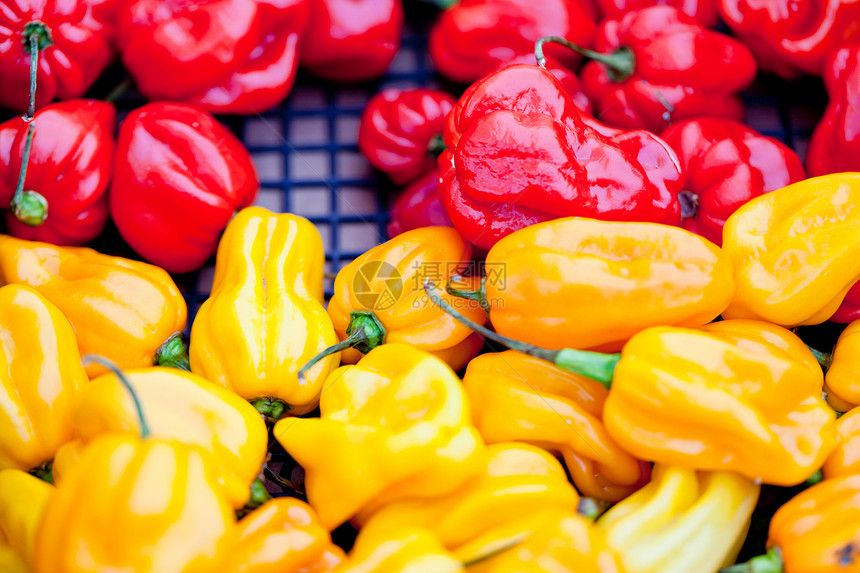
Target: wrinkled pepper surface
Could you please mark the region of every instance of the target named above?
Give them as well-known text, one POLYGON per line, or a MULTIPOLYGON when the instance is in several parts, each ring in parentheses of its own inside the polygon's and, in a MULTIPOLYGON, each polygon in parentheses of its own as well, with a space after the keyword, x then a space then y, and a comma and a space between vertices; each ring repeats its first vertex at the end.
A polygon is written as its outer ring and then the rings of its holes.
POLYGON ((705 115, 743 121, 744 109, 739 92, 750 85, 756 76, 757 67, 752 52, 738 40, 705 28, 692 17, 670 6, 653 6, 604 20, 597 31, 594 48, 602 57, 591 55, 592 60, 582 69, 583 88, 594 104, 601 121, 620 128, 641 128, 659 132, 675 121, 705 115))
POLYGON ((204 2, 162 2, 158 0, 128 0, 119 12, 117 35, 124 63, 142 94, 149 99, 186 102, 214 112, 249 114, 264 111, 279 104, 291 90, 297 70, 299 40, 308 22, 308 0, 211 0, 204 2))
POLYGON ((438 169, 434 169, 416 180, 400 193, 389 211, 389 222, 386 228, 387 235, 391 239, 405 232, 424 227, 437 226, 444 226, 453 227, 451 220, 439 199, 437 188, 439 173, 438 169))
MULTIPOLYGON (((456 370, 461 368, 480 351, 483 344, 482 338, 429 302, 423 289, 424 281, 428 279, 443 284, 459 273, 467 271, 471 264, 471 246, 451 227, 428 227, 406 232, 368 251, 341 269, 336 278, 328 310, 339 338, 345 341, 350 334, 363 336, 358 345, 361 350, 349 348, 342 352, 341 362, 354 363, 368 350, 382 343, 405 343, 436 355, 456 370)), ((447 300, 456 301, 462 311, 473 320, 484 322, 486 313, 477 302, 444 295, 447 300)))
POLYGON ((619 501, 646 483, 650 474, 650 465, 636 459, 620 447, 608 434, 601 419, 607 390, 596 381, 565 371, 543 360, 510 349, 502 353, 485 353, 470 362, 463 380, 465 390, 472 406, 472 420, 488 444, 509 441, 521 441, 535 444, 562 455, 574 484, 583 495, 612 502, 619 501))
POLYGON ((238 138, 209 114, 184 104, 154 103, 134 110, 124 120, 120 129, 114 175, 110 196, 111 215, 124 239, 145 259, 171 272, 186 272, 199 269, 215 251, 220 235, 235 212, 251 204, 257 195, 259 183, 250 154, 238 138))
POLYGON ((658 5, 666 5, 671 6, 694 18, 705 27, 711 28, 717 23, 718 15, 717 0, 597 0, 597 4, 605 17, 612 18, 621 18, 628 12, 658 5))
POLYGON ((410 527, 395 529, 385 527, 379 528, 369 526, 362 529, 346 562, 338 569, 336 573, 465 573, 464 565, 459 561, 442 546, 437 538, 427 530, 419 527, 410 527))
MULTIPOLYGON (((31 287, 59 308, 73 326, 81 354, 95 353, 105 356, 122 368, 146 367, 152 365, 157 351, 167 338, 185 328, 187 312, 186 303, 171 277, 162 269, 146 263, 106 255, 84 247, 62 247, 0 235, 0 284, 23 284, 31 287)), ((105 371, 102 367, 94 365, 86 368, 90 376, 105 371)))
POLYGON ((390 343, 372 349, 358 364, 339 368, 327 377, 320 401, 321 418, 284 419, 275 424, 274 436, 305 470, 307 498, 325 526, 332 529, 360 512, 367 517, 388 504, 406 499, 438 497, 455 491, 480 470, 484 446, 476 429, 470 424, 468 404, 458 378, 451 368, 435 356, 406 344, 390 343))
POLYGON ((830 318, 840 305, 851 287, 860 277, 860 259, 856 255, 856 245, 860 244, 860 209, 855 208, 860 201, 860 173, 839 173, 805 180, 753 199, 733 214, 726 223, 723 235, 723 250, 732 259, 736 289, 731 303, 722 316, 728 318, 757 318, 785 326, 818 324, 830 318))
POLYGON ((841 333, 833 352, 831 363, 825 376, 825 389, 828 401, 837 411, 846 411, 860 404, 860 320, 852 323, 841 333))
POLYGON ((671 324, 696 327, 711 321, 723 311, 731 299, 734 290, 730 260, 712 243, 683 229, 650 223, 610 222, 581 218, 567 218, 530 226, 499 241, 487 255, 486 297, 490 304, 490 320, 498 333, 549 348, 593 348, 617 350, 634 334, 650 326, 671 324))
POLYGON ((14 565, 15 568, 3 569, 4 573, 30 573, 36 557, 36 536, 46 509, 54 496, 55 488, 46 482, 20 470, 9 469, 0 471, 0 565, 14 565))
MULTIPOLYGON (((193 374, 174 368, 153 367, 139 370, 128 370, 125 374, 133 388, 145 415, 150 434, 154 438, 173 440, 211 452, 218 479, 231 503, 239 509, 248 501, 250 485, 260 472, 267 453, 267 433, 265 424, 254 407, 234 393, 193 374)), ((62 483, 85 445, 101 435, 109 433, 125 433, 138 435, 141 430, 135 401, 113 373, 96 377, 78 392, 75 398, 72 416, 76 440, 62 449, 53 466, 58 485, 62 483)))
POLYGON ((421 88, 407 89, 388 89, 374 95, 365 108, 361 118, 358 139, 359 149, 373 166, 382 171, 397 185, 407 184, 434 169, 437 157, 444 148, 441 140, 446 117, 457 101, 453 96, 437 90, 421 88))
POLYGON ((13 207, 5 216, 10 233, 20 238, 43 241, 61 245, 79 245, 94 239, 105 227, 108 215, 108 186, 112 176, 116 111, 111 103, 93 100, 77 100, 52 104, 36 112, 34 121, 35 126, 23 190, 39 193, 47 202, 47 210, 31 214, 16 213, 16 189, 25 152, 28 126, 21 118, 14 118, 0 125, 0 204, 13 207))
POLYGON ((504 236, 529 225, 566 216, 579 216, 615 220, 651 221, 675 224, 680 223, 680 207, 676 198, 682 182, 682 169, 674 152, 657 136, 644 131, 605 130, 593 120, 584 121, 579 110, 556 78, 547 71, 533 65, 515 65, 490 75, 470 87, 449 115, 444 136, 448 150, 439 157, 441 173, 439 196, 455 226, 468 240, 487 250, 504 236))
MULTIPOLYGON (((593 10, 589 4, 580 0, 544 0, 537 2, 526 0, 459 0, 441 14, 430 33, 430 53, 435 69, 450 79, 464 83, 470 83, 495 70, 501 65, 520 55, 533 54, 535 41, 544 36, 554 35, 563 37, 574 43, 590 45, 595 27, 593 10)), ((576 55, 559 50, 555 53, 567 64, 572 66, 577 60, 576 55)))
POLYGON ((719 9, 722 19, 728 26, 754 53, 762 70, 773 72, 789 80, 805 73, 820 76, 828 56, 839 47, 850 42, 860 40, 860 28, 856 24, 860 15, 860 4, 853 0, 821 0, 807 1, 785 0, 719 0, 719 9))
POLYGON ((722 245, 722 230, 728 217, 747 201, 764 193, 776 190, 806 178, 803 166, 795 151, 773 138, 764 136, 744 124, 724 118, 703 117, 679 122, 670 127, 660 135, 676 152, 686 172, 683 190, 679 194, 682 210, 682 226, 705 237, 718 245, 722 245))
POLYGON ((194 448, 171 441, 141 439, 131 435, 109 434, 96 439, 85 450, 79 464, 56 491, 44 514, 35 545, 35 573, 90 573, 94 571, 123 570, 138 573, 207 573, 218 569, 230 548, 230 536, 235 520, 232 509, 221 493, 214 469, 206 455, 194 448))
POLYGON ((258 401, 260 411, 276 419, 288 408, 291 415, 305 414, 316 407, 325 378, 337 365, 337 357, 328 357, 316 364, 308 373, 305 384, 298 385, 297 372, 302 365, 319 352, 337 341, 337 336, 323 305, 322 285, 324 258, 322 240, 316 228, 304 218, 289 214, 275 214, 259 207, 250 207, 243 210, 231 220, 219 244, 211 296, 201 307, 193 324, 189 351, 191 370, 209 380, 232 390, 247 400, 258 401))
POLYGON ((722 567, 733 564, 744 542, 759 495, 760 487, 747 478, 734 473, 722 471, 703 472, 658 464, 654 468, 651 481, 640 490, 614 506, 598 520, 597 526, 605 532, 609 546, 620 554, 627 573, 715 573, 722 567))
POLYGON ((847 475, 860 474, 860 406, 846 413, 837 420, 836 425, 838 440, 837 446, 823 466, 824 477, 828 479, 847 475))
POLYGON ((0 366, 0 469, 11 468, 27 471, 38 468, 53 458, 59 448, 73 438, 72 407, 75 394, 87 384, 87 375, 80 363, 80 358, 73 328, 57 307, 29 287, 20 285, 0 286, 0 366))
MULTIPOLYGON (((552 56, 546 56, 542 67, 558 79, 576 107, 585 114, 590 115, 594 114, 592 105, 588 97, 583 90, 581 82, 574 70, 552 56)), ((501 63, 493 72, 518 64, 537 65, 533 51, 509 59, 501 63)))

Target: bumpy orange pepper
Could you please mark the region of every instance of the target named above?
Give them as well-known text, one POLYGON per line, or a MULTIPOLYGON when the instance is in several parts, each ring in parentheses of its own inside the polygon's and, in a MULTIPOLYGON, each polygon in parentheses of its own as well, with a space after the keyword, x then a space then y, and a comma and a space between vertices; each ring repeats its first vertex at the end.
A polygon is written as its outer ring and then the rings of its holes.
POLYGON ((36 536, 44 513, 54 494, 55 488, 49 484, 33 476, 19 470, 0 470, 0 571, 7 573, 30 573, 36 556, 35 551, 36 536))
POLYGON ((860 320, 851 323, 841 334, 833 351, 832 358, 825 377, 825 390, 827 394, 829 403, 838 411, 846 411, 860 404, 860 320))
POLYGON ((838 444, 836 448, 825 462, 823 467, 824 477, 828 479, 845 475, 860 474, 860 407, 856 407, 837 420, 836 426, 838 438, 838 444))
MULTIPOLYGON (((76 247, 62 247, 0 235, 0 284, 22 284, 30 286, 59 308, 73 326, 81 354, 96 353, 105 356, 123 368, 145 367, 153 364, 159 347, 174 333, 185 328, 187 311, 184 299, 167 272, 150 264, 102 254, 88 248, 76 247)), ((94 364, 86 369, 90 376, 105 371, 102 367, 94 364)))
POLYGON ((650 474, 650 465, 635 458, 624 450, 610 437, 601 420, 608 391, 598 382, 563 370, 546 361, 512 350, 506 352, 485 354, 471 360, 462 382, 472 405, 472 420, 487 442, 522 441, 532 443, 562 454, 575 485, 584 495, 614 502, 619 501, 646 483, 650 474))
POLYGON ((315 410, 324 379, 337 365, 337 356, 331 356, 313 366, 302 383, 298 379, 298 369, 316 354, 337 341, 337 336, 323 305, 323 274, 324 256, 322 240, 316 228, 306 219, 290 214, 275 214, 259 207, 242 209, 228 225, 218 247, 214 281, 210 298, 201 306, 192 327, 190 353, 191 370, 255 403, 261 413, 277 420, 287 409, 291 415, 300 415, 315 410))
POLYGON ((503 238, 488 252, 486 291, 492 325, 500 334, 552 349, 567 347, 585 349, 618 350, 631 336, 647 327, 658 325, 698 326, 709 322, 721 313, 731 299, 734 290, 730 260, 712 243, 683 229, 651 223, 600 221, 582 218, 566 218, 533 225, 503 238))
POLYGON ((809 179, 760 196, 746 203, 729 218, 723 232, 723 250, 732 259, 736 291, 731 303, 722 315, 727 318, 757 318, 785 326, 818 324, 828 319, 840 305, 851 287, 860 277, 860 261, 856 248, 860 240, 860 173, 840 173, 809 179))
POLYGON ((50 461, 61 446, 73 438, 72 415, 72 402, 76 393, 88 380, 81 363, 74 332, 69 322, 55 305, 27 286, 8 285, 0 288, 0 365, 0 469, 11 468, 30 470, 50 461))
MULTIPOLYGON (((341 360, 345 363, 354 363, 377 344, 402 342, 436 355, 456 370, 462 367, 481 350, 483 339, 430 303, 422 289, 426 278, 442 283, 467 270, 471 259, 471 246, 451 227, 427 227, 406 232, 370 250, 340 270, 334 282, 334 294, 329 304, 328 311, 340 339, 354 341, 353 347, 343 350, 341 360)), ((457 298, 458 308, 473 320, 485 321, 485 312, 477 302, 457 298)))

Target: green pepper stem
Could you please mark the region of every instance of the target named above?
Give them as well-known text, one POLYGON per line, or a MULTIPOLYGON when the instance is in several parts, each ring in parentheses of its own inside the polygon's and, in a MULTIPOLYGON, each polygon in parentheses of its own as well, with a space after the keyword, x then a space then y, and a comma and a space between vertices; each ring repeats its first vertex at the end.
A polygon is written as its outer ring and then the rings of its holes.
POLYGON ((343 351, 352 347, 364 339, 364 335, 363 331, 355 331, 342 341, 327 348, 320 352, 309 360, 306 364, 302 366, 298 372, 298 384, 301 385, 305 384, 307 374, 314 365, 328 356, 343 351))
POLYGON ((807 345, 807 347, 819 363, 825 372, 829 369, 832 362, 833 355, 834 354, 820 351, 807 345))
POLYGON ((160 346, 155 355, 154 363, 159 366, 171 367, 191 372, 190 362, 187 348, 183 340, 183 334, 180 332, 175 332, 160 346))
POLYGON ((481 552, 462 562, 463 567, 466 568, 473 566, 497 556, 524 542, 528 537, 528 533, 520 533, 506 539, 502 539, 490 544, 481 552))
POLYGON ((131 88, 133 84, 131 77, 126 76, 119 84, 112 89, 104 99, 105 101, 113 103, 115 102, 131 88))
POLYGON ((721 569, 719 573, 783 573, 783 563, 781 551, 778 547, 772 547, 766 554, 755 557, 744 563, 735 565, 721 569))
POLYGON ((140 429, 140 437, 145 439, 150 436, 150 430, 145 418, 140 400, 130 381, 122 370, 111 360, 103 356, 95 354, 87 354, 82 357, 81 362, 85 367, 94 363, 100 365, 109 370, 119 379, 131 396, 136 407, 140 429))
POLYGON ((609 354, 571 349, 552 350, 536 346, 501 335, 467 318, 436 294, 434 283, 428 279, 424 285, 425 292, 433 303, 438 306, 445 312, 484 337, 507 347, 550 362, 562 369, 593 379, 609 389, 615 368, 620 358, 620 354, 609 354))
POLYGON ((446 292, 450 295, 475 301, 479 304, 484 311, 489 314, 490 310, 490 306, 486 294, 486 277, 483 277, 480 282, 480 287, 475 290, 465 290, 453 288, 451 285, 451 281, 457 281, 460 279, 459 275, 454 275, 446 285, 446 292))
POLYGON ((308 372, 316 363, 330 355, 340 352, 349 348, 355 348, 365 354, 377 346, 384 344, 386 336, 386 330, 375 314, 369 311, 351 311, 350 316, 350 321, 346 329, 347 336, 344 340, 325 349, 309 360, 298 372, 298 385, 304 384, 308 372))
POLYGON ((260 398, 250 402, 253 407, 263 416, 268 419, 274 420, 278 420, 286 411, 295 409, 293 406, 279 399, 271 398, 260 398))
POLYGON ((435 134, 431 139, 428 144, 427 150, 429 154, 434 158, 438 158, 447 148, 444 142, 443 134, 435 134))
POLYGON ((578 513, 591 521, 595 521, 612 506, 611 504, 605 501, 589 497, 580 497, 578 504, 577 513, 578 513))
POLYGON ((31 469, 29 473, 34 476, 45 482, 53 485, 54 481, 52 472, 53 460, 51 460, 35 468, 31 469))
POLYGON ((586 49, 561 37, 555 36, 548 36, 538 39, 535 45, 535 55, 538 66, 546 69, 546 60, 543 50, 544 43, 555 43, 560 44, 586 57, 607 67, 608 75, 612 81, 621 82, 633 75, 635 68, 635 55, 628 46, 622 46, 610 54, 605 54, 586 49))

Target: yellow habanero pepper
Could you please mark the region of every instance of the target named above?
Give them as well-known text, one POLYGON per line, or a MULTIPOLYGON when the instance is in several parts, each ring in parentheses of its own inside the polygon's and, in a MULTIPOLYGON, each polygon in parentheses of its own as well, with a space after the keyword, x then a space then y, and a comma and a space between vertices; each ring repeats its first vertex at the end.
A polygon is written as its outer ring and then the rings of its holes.
POLYGON ((73 433, 71 412, 74 395, 88 380, 81 363, 73 329, 60 310, 31 288, 19 285, 8 285, 0 288, 0 469, 11 468, 26 470, 37 468, 52 459, 61 445, 71 440, 73 433))
MULTIPOLYGON (((211 453, 218 470, 218 477, 234 507, 242 507, 248 500, 250 493, 249 487, 259 473, 267 452, 267 432, 265 424, 258 412, 246 401, 232 392, 193 374, 175 368, 153 367, 145 369, 127 371, 124 375, 132 387, 145 414, 150 435, 155 438, 172 439, 191 446, 197 446, 211 453)), ((73 409, 73 420, 77 441, 69 443, 60 450, 53 467, 58 485, 62 482, 72 465, 77 465, 76 454, 85 444, 105 433, 127 433, 138 435, 141 431, 136 402, 115 374, 109 373, 94 379, 77 394, 73 409)))
MULTIPOLYGON (((409 231, 371 249, 340 270, 334 282, 334 292, 328 310, 341 342, 337 348, 342 350, 342 363, 354 363, 375 346, 385 343, 405 343, 438 356, 457 371, 481 350, 483 339, 428 302, 422 285, 427 278, 446 281, 467 269, 471 259, 471 246, 451 227, 428 227, 409 231)), ((487 316, 478 302, 457 298, 461 310, 472 319, 483 322, 487 316)))
MULTIPOLYGON (((145 367, 153 364, 160 346, 174 333, 185 328, 187 311, 184 299, 167 272, 150 264, 102 254, 88 248, 76 247, 62 247, 0 235, 0 284, 20 284, 30 286, 56 306, 73 325, 80 354, 96 353, 106 356, 123 368, 145 367)), ((103 368, 94 364, 86 369, 90 376, 104 372, 103 368)))
POLYGON ((442 547, 438 540, 427 530, 416 527, 393 529, 385 527, 367 527, 362 529, 346 562, 336 569, 336 573, 465 573, 464 565, 442 547))
POLYGON ((723 250, 732 259, 736 291, 731 303, 722 315, 727 318, 758 318, 786 326, 818 324, 828 319, 840 305, 849 289, 860 277, 860 257, 856 257, 856 248, 860 241, 860 173, 839 173, 805 180, 773 192, 764 194, 746 203, 729 218, 723 230, 723 250))
POLYGON ((860 404, 860 320, 851 323, 841 334, 833 351, 832 358, 825 377, 825 391, 828 396, 828 402, 839 411, 847 411, 860 404))
POLYGON ((500 353, 489 353, 477 357, 470 362, 463 381, 472 409, 472 419, 485 441, 490 444, 507 441, 521 441, 528 442, 561 454, 578 489, 587 496, 614 502, 624 498, 647 482, 650 474, 650 465, 635 458, 624 450, 610 437, 601 420, 607 391, 599 382, 563 370, 545 361, 513 350, 500 353))
POLYGON ((628 573, 716 573, 722 567, 734 563, 748 531, 752 514, 758 499, 760 487, 747 478, 731 472, 701 472, 658 464, 654 467, 651 482, 613 507, 598 520, 597 526, 606 533, 609 546, 619 553, 628 573))
POLYGON ((648 327, 657 325, 698 326, 709 322, 721 313, 730 301, 734 290, 731 263, 716 245, 681 228, 642 222, 610 222, 579 218, 565 218, 529 226, 503 238, 487 254, 486 296, 491 303, 490 321, 500 334, 552 349, 567 347, 585 349, 617 350, 634 334, 648 327))
POLYGON ((44 513, 55 492, 55 487, 33 476, 19 470, 10 469, 0 471, 0 549, 0 564, 8 567, 1 569, 4 573, 29 573, 36 557, 35 550, 36 535, 44 513))
POLYGON ((210 298, 203 303, 192 326, 190 352, 191 370, 253 402, 259 411, 270 418, 278 419, 287 410, 295 416, 315 410, 324 379, 337 365, 337 357, 329 357, 311 369, 304 383, 298 383, 298 369, 313 356, 338 340, 323 304, 323 275, 324 255, 321 237, 315 227, 306 219, 290 214, 275 214, 259 207, 249 207, 239 212, 228 225, 218 247, 215 274, 210 298))
POLYGON ((568 480, 563 468, 556 459, 534 446, 516 443, 503 443, 486 447, 483 466, 478 474, 454 492, 440 498, 404 500, 385 506, 372 516, 365 526, 369 528, 387 527, 397 530, 415 526, 430 530, 448 550, 455 550, 489 531, 521 516, 544 509, 564 509, 574 513, 578 510, 579 496, 568 480))
POLYGON ((845 475, 860 474, 860 407, 856 407, 837 420, 836 425, 838 440, 837 447, 825 462, 823 467, 824 477, 828 479, 845 475))
POLYGON ((803 491, 779 508, 770 522, 768 544, 770 549, 766 555, 756 557, 746 563, 724 569, 723 573, 860 573, 860 473, 825 480, 803 491))
POLYGON ((223 496, 208 454, 174 441, 145 440, 126 434, 110 434, 99 437, 88 445, 79 463, 58 488, 45 512, 36 539, 35 573, 91 573, 95 571, 132 571, 136 573, 210 573, 220 570, 230 549, 231 533, 235 525, 233 510, 223 496))
POLYGON ((280 497, 269 501, 244 517, 238 524, 236 530, 236 545, 232 550, 228 565, 218 570, 228 573, 326 573, 333 571, 345 558, 343 551, 332 543, 329 533, 318 521, 314 511, 305 503, 294 498, 280 497))
POLYGON ((360 512, 367 517, 384 505, 409 498, 437 497, 456 490, 480 470, 484 446, 477 431, 469 422, 469 409, 460 381, 450 367, 435 356, 405 344, 391 343, 374 348, 358 364, 339 368, 326 379, 320 403, 321 418, 282 419, 274 426, 274 436, 306 471, 305 483, 309 501, 318 513, 323 524, 332 529, 360 512))

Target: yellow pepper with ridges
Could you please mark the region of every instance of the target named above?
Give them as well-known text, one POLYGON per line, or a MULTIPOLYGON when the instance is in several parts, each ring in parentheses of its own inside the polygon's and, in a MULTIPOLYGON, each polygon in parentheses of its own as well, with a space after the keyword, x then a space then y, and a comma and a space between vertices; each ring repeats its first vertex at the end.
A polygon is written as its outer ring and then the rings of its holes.
MULTIPOLYGON (((187 311, 184 299, 168 273, 156 266, 133 260, 105 255, 84 247, 62 247, 0 235, 0 284, 23 284, 33 288, 55 305, 73 325, 80 354, 96 353, 107 357, 122 368, 138 368, 152 365, 161 346, 172 334, 185 328, 187 311)), ((104 372, 101 366, 93 364, 86 369, 90 376, 104 372)))
MULTIPOLYGON (((267 430, 264 422, 253 406, 232 392, 193 374, 174 368, 153 367, 145 369, 126 371, 125 376, 133 388, 145 414, 150 435, 154 438, 173 439, 190 446, 197 446, 211 453, 213 461, 218 469, 218 477, 234 507, 240 508, 248 501, 251 484, 260 472, 267 453, 267 430)), ((96 378, 80 390, 74 401, 72 418, 77 440, 66 445, 60 450, 53 467, 58 484, 62 482, 85 444, 106 433, 125 433, 138 435, 141 429, 135 402, 125 387, 112 372, 96 378)))
POLYGON ((255 405, 266 416, 276 419, 285 413, 299 415, 315 410, 325 377, 338 365, 337 356, 330 356, 315 365, 300 385, 297 375, 299 368, 312 357, 337 341, 337 336, 323 305, 323 275, 324 255, 321 237, 315 227, 306 219, 290 214, 276 214, 259 207, 249 207, 239 212, 228 225, 218 247, 214 280, 210 298, 203 303, 192 326, 190 352, 191 371, 232 390, 255 405))
POLYGON ((825 389, 828 401, 837 411, 847 411, 860 404, 860 320, 850 323, 841 334, 832 353, 832 357, 825 376, 825 389))
POLYGON ((0 391, 0 469, 13 468, 29 471, 51 461, 59 448, 73 438, 72 415, 72 403, 76 392, 86 384, 87 376, 81 365, 74 330, 58 308, 32 289, 21 285, 8 285, 0 288, 0 391))
POLYGON ((432 533, 419 527, 393 528, 369 526, 362 529, 348 558, 336 571, 336 573, 465 573, 464 565, 447 551, 432 533))
POLYGON ((550 508, 565 509, 576 513, 579 502, 579 495, 569 482, 562 466, 556 459, 537 447, 519 443, 501 443, 486 447, 483 465, 478 474, 455 491, 440 498, 406 500, 387 505, 374 514, 365 527, 387 527, 397 530, 412 526, 424 528, 432 532, 446 548, 453 550, 506 522, 528 513, 550 508))
POLYGON ((562 455, 575 485, 584 495, 614 502, 624 498, 647 482, 650 474, 650 465, 635 458, 619 446, 607 432, 602 421, 603 408, 608 392, 599 382, 565 371, 548 362, 513 350, 484 354, 470 361, 463 381, 472 409, 472 420, 484 439, 490 444, 507 441, 522 441, 535 444, 562 455))
POLYGON ((455 491, 480 470, 484 446, 476 429, 470 424, 468 404, 459 379, 447 364, 433 355, 406 344, 388 343, 373 349, 357 365, 344 366, 332 373, 325 382, 320 404, 321 418, 283 419, 275 425, 273 435, 305 470, 305 484, 309 502, 319 515, 323 524, 332 529, 360 512, 367 517, 387 504, 407 499, 437 497, 455 491))
POLYGON ((857 255, 857 246, 860 242, 860 173, 838 173, 805 180, 760 196, 746 203, 729 218, 723 230, 723 250, 732 260, 736 289, 734 297, 722 316, 726 318, 757 318, 785 326, 808 325, 824 322, 837 310, 852 285, 860 279, 860 259, 857 255))
POLYGON ((826 479, 854 474, 860 474, 860 407, 856 407, 845 414, 837 420, 836 427, 838 438, 837 446, 825 462, 822 469, 826 479))
POLYGON ((20 470, 9 469, 0 471, 0 556, 0 565, 6 565, 1 570, 6 573, 30 572, 36 556, 36 535, 44 513, 54 494, 56 488, 48 483, 20 470))
POLYGON ((608 545, 620 554, 627 573, 715 573, 722 567, 734 563, 746 536, 758 498, 760 487, 747 478, 731 472, 702 472, 658 464, 653 469, 651 482, 613 507, 598 520, 597 526, 606 533, 608 545))

